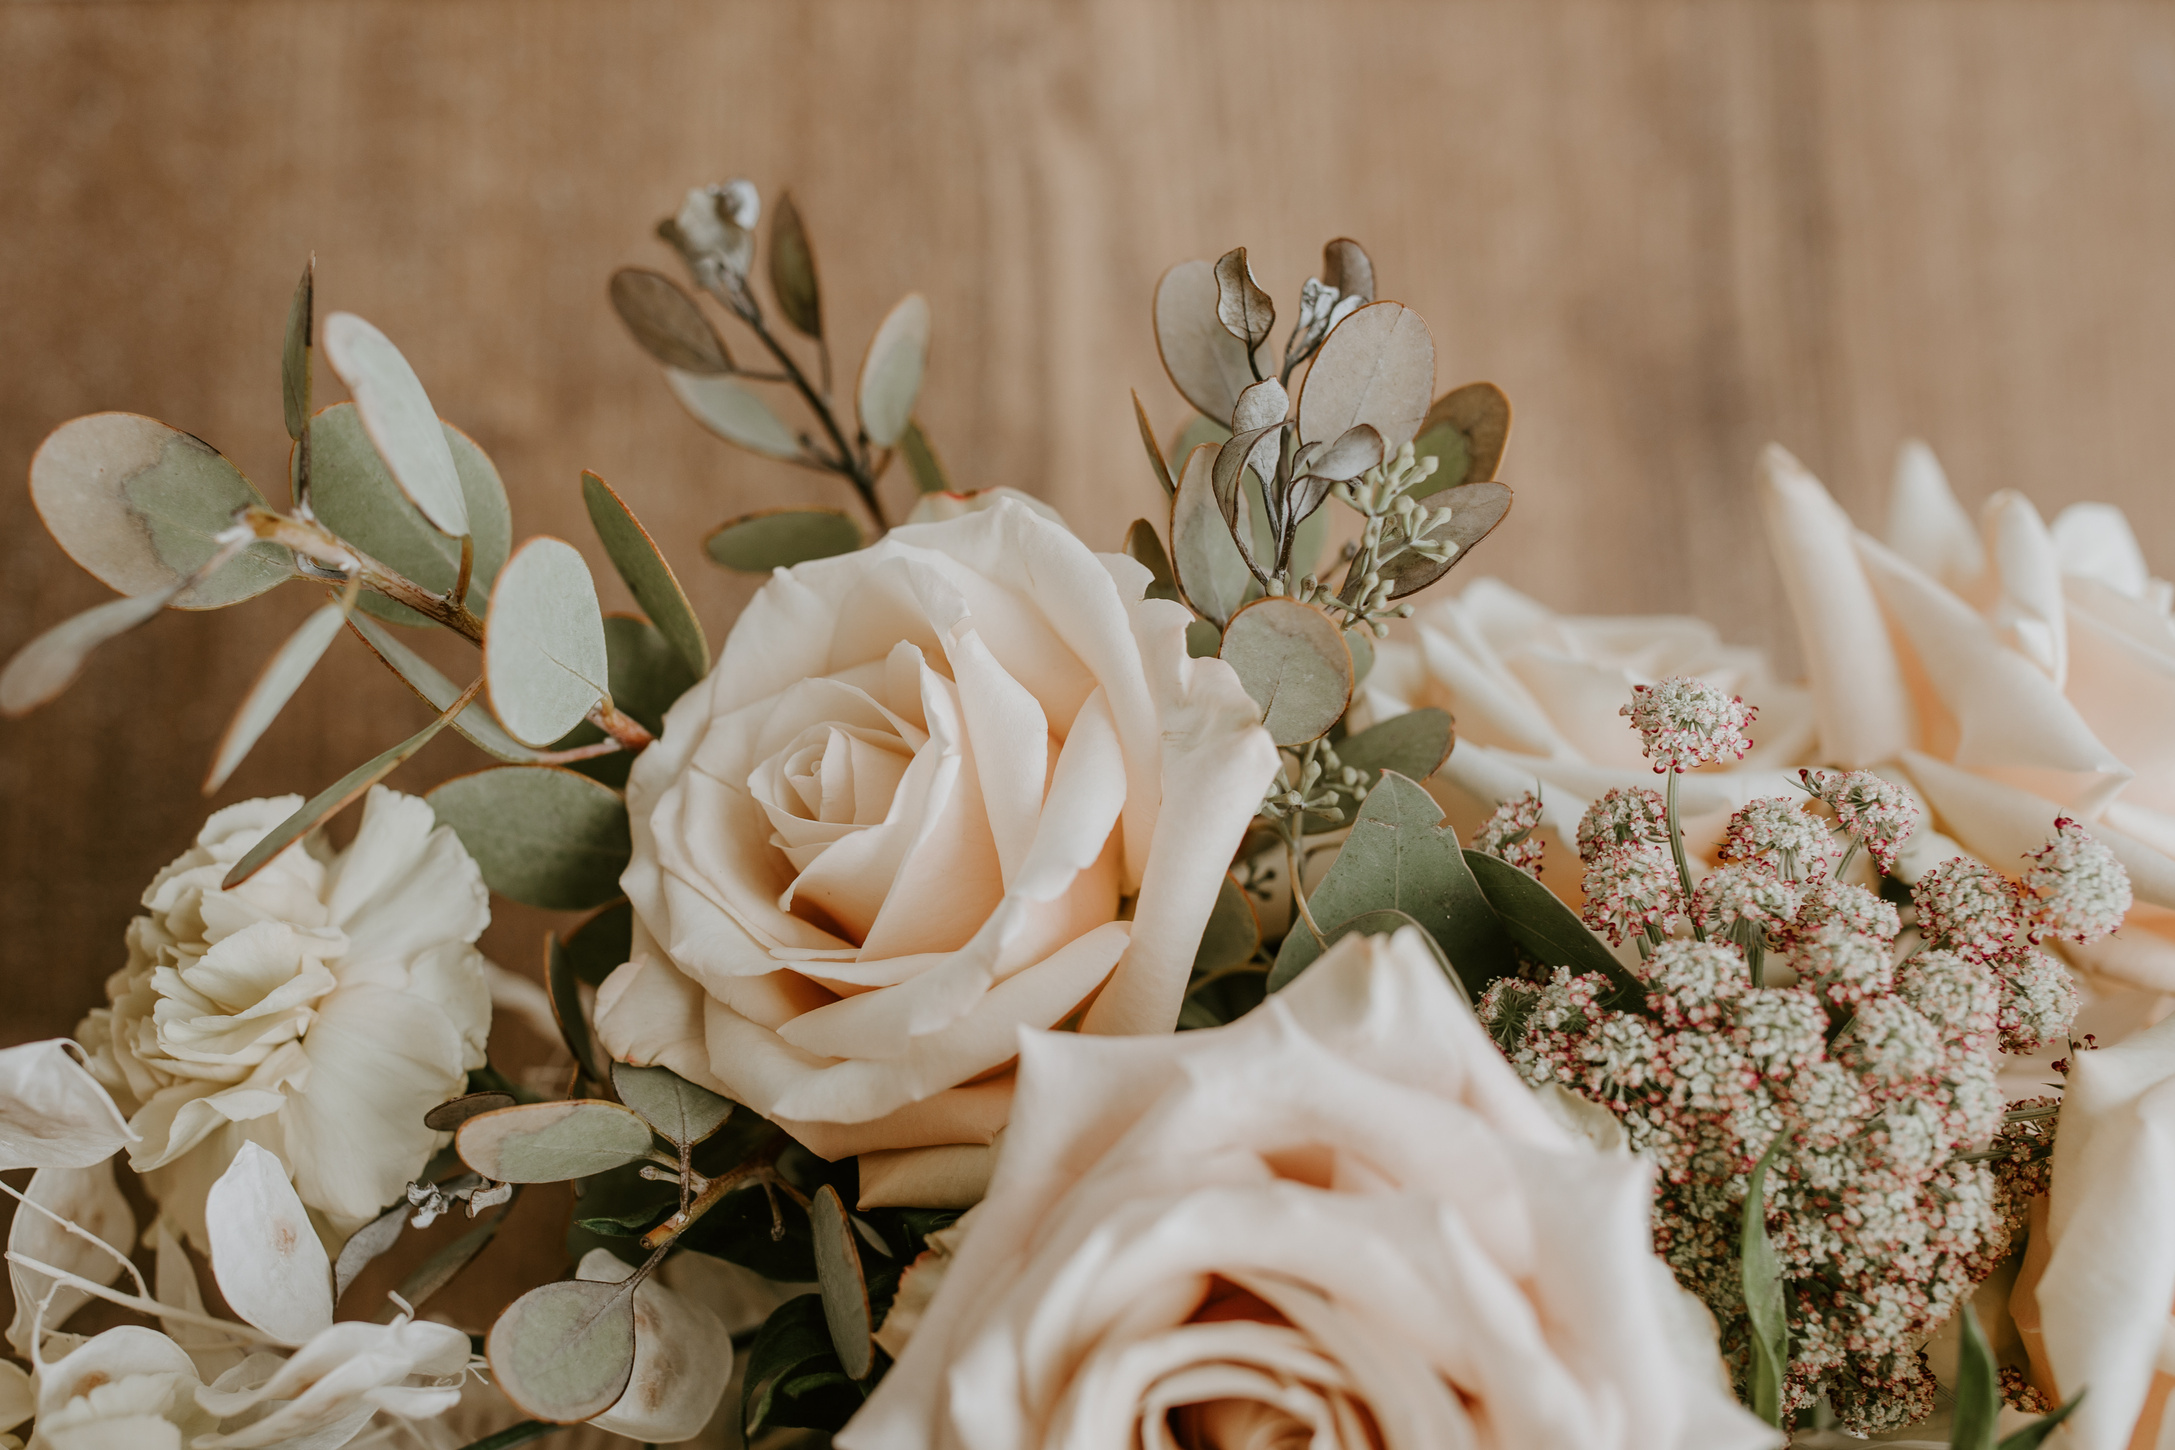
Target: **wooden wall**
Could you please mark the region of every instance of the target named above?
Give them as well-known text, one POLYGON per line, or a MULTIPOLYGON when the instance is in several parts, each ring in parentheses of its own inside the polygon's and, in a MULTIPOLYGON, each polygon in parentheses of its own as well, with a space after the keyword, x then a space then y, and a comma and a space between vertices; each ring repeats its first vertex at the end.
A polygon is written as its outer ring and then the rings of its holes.
MULTIPOLYGON (((810 477, 717 445, 684 418, 608 312, 603 281, 617 264, 667 261, 649 230, 688 184, 738 175, 794 189, 813 232, 845 357, 898 294, 919 287, 935 307, 935 358, 922 416, 962 482, 1033 489, 1104 547, 1156 499, 1127 410, 1135 386, 1167 426, 1184 412, 1160 374, 1146 316, 1161 268, 1245 242, 1266 282, 1287 298, 1334 234, 1369 244, 1385 287, 1433 322, 1444 384, 1493 377, 1519 409, 1507 467, 1520 507, 1477 563, 1564 609, 1704 612, 1735 638, 1776 644, 1781 618, 1749 487, 1756 448, 1779 438, 1871 519, 1898 440, 1919 433, 1940 450, 1967 501, 2018 486, 2052 508, 2091 497, 2128 507, 2157 565, 2175 569, 2175 496, 2163 486, 2175 361, 2175 7, 2099 0, 1521 0, 1517 3, 1273 3, 572 0, 68 0, 0 5, 0 473, 17 480, 43 434, 78 413, 139 410, 212 440, 259 480, 283 470, 276 353, 290 284, 314 249, 323 305, 362 312, 400 341, 441 407, 494 454, 514 495, 517 529, 587 541, 575 478, 598 468, 661 534, 718 638, 746 589, 699 560, 699 534, 730 514, 805 497, 810 477)), ((206 808, 196 788, 229 710, 312 599, 295 588, 221 615, 170 616, 104 652, 70 696, 0 736, 0 1041, 66 1032, 122 957, 121 930, 145 881, 186 843, 206 808)), ((421 724, 421 709, 344 643, 219 799, 315 788, 421 724)), ((0 489, 0 652, 104 595, 44 535, 19 484, 0 489)), ((509 911, 487 943, 504 962, 532 965, 542 917, 509 911)), ((449 736, 394 778, 413 790, 476 763, 449 736)))

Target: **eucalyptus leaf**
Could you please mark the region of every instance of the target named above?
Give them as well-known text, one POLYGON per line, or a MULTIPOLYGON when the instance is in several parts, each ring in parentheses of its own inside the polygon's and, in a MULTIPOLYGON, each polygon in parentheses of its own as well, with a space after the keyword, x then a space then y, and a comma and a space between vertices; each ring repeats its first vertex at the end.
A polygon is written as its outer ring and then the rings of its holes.
POLYGON ((774 207, 769 250, 769 275, 774 296, 783 315, 794 328, 809 337, 819 339, 822 335, 821 299, 815 261, 802 219, 789 192, 781 193, 774 207))
MULTIPOLYGON (((1516 969, 1515 952, 1458 847, 1455 834, 1442 825, 1442 810, 1417 782, 1387 771, 1369 794, 1327 876, 1307 900, 1317 922, 1330 927, 1387 908, 1409 915, 1441 947, 1461 984, 1476 993, 1494 978, 1516 969)), ((1314 961, 1323 948, 1300 923, 1284 937, 1268 987, 1278 991, 1314 961)))
POLYGON ((899 437, 898 447, 905 460, 917 491, 922 494, 951 492, 951 485, 939 458, 917 421, 910 419, 899 437))
POLYGON ((1354 663, 1355 690, 1366 680, 1374 664, 1375 656, 1373 638, 1369 630, 1357 626, 1345 629, 1345 641, 1352 654, 1354 663))
POLYGON ((1186 641, 1188 655, 1192 658, 1215 658, 1220 650, 1222 633, 1217 625, 1208 619, 1196 618, 1187 624, 1186 641))
POLYGON ((615 707, 655 734, 661 732, 664 712, 697 681, 680 652, 643 618, 614 613, 605 617, 611 691, 615 707))
POLYGON ((486 1351, 495 1385, 525 1414, 561 1424, 591 1419, 617 1403, 631 1379, 635 1356, 634 1291, 643 1276, 634 1275, 620 1282, 563 1281, 543 1285, 521 1296, 495 1322, 486 1340, 486 1351))
POLYGON ((335 1305, 367 1265, 395 1246, 405 1228, 410 1206, 405 1202, 399 1202, 347 1238, 333 1264, 335 1305))
POLYGON ((1449 713, 1438 708, 1423 707, 1392 717, 1349 736, 1336 747, 1340 761, 1365 773, 1370 781, 1386 769, 1416 781, 1428 780, 1447 760, 1454 744, 1454 727, 1449 713))
POLYGON ((1175 600, 1179 597, 1171 561, 1153 524, 1146 519, 1136 519, 1128 529, 1123 547, 1125 553, 1148 570, 1151 578, 1144 597, 1175 600))
POLYGON ((814 1195, 810 1211, 815 1256, 826 1324, 845 1373, 856 1381, 866 1379, 874 1367, 874 1347, 869 1302, 858 1251, 843 1203, 835 1187, 825 1183, 814 1195))
POLYGON ((284 333, 282 359, 282 399, 285 426, 290 439, 300 442, 312 410, 311 354, 312 350, 314 301, 314 259, 313 255, 307 263, 294 291, 284 333))
POLYGON ((773 569, 852 552, 865 546, 859 525, 841 510, 822 508, 764 510, 737 518, 718 528, 705 539, 705 550, 717 564, 741 572, 768 574, 773 569))
POLYGON ((798 437, 759 396, 729 378, 668 367, 664 370, 668 386, 685 409, 702 425, 720 437, 750 451, 777 459, 799 459, 804 451, 798 437))
POLYGON ((362 423, 391 476, 413 504, 439 532, 457 539, 471 532, 465 495, 439 419, 411 365, 381 330, 353 313, 336 312, 326 320, 323 344, 329 363, 351 392, 362 423))
MULTIPOLYGON (((118 592, 135 598, 170 590, 212 559, 219 549, 213 538, 227 529, 238 509, 265 504, 262 494, 231 463, 205 442, 150 418, 128 413, 99 413, 71 420, 47 436, 30 462, 29 485, 34 506, 57 543, 81 567, 118 592)), ((290 555, 279 545, 259 542, 177 598, 175 608, 217 609, 252 597, 294 576, 290 555)))
POLYGON ((1415 454, 1435 457, 1439 463, 1433 475, 1408 491, 1410 497, 1424 497, 1452 487, 1495 479, 1506 444, 1511 422, 1510 403, 1501 389, 1491 382, 1476 382, 1453 390, 1434 402, 1414 440, 1415 454))
MULTIPOLYGON (((1968 1297, 1958 1305, 1955 1316, 1960 1330, 1959 1354, 1954 1393, 1955 1399, 1949 1443, 1953 1450, 1996 1450, 1996 1433, 2003 1405, 1998 1364, 1968 1297)), ((1749 1305, 1752 1261, 1748 1253, 1744 1261, 1749 1305)), ((1762 1336, 1758 1320, 1754 1321, 1754 1347, 1757 1356, 1762 1336)), ((1751 1224, 1748 1195, 1746 1223, 1751 1224)), ((1755 1360, 1756 1373, 1766 1366, 1755 1360)))
POLYGON ((1246 249, 1240 246, 1227 253, 1215 263, 1214 274, 1218 289, 1217 315, 1224 328, 1242 343, 1257 348, 1267 340, 1275 320, 1275 307, 1272 299, 1255 281, 1248 263, 1246 249))
MULTIPOLYGON (((1764 1187, 1768 1170, 1784 1140, 1778 1135, 1750 1174, 1741 1218, 1740 1245, 1742 1287, 1751 1328, 1752 1358, 1750 1410, 1778 1429, 1784 1424, 1782 1395, 1789 1364, 1789 1334, 1786 1313, 1786 1292, 1781 1266, 1767 1231, 1764 1187)), ((1965 1386, 1959 1384, 1959 1418, 1970 1412, 1961 1398, 1965 1386)), ((1991 1443, 1992 1425, 1987 1426, 1986 1441, 1991 1443)), ((1975 1321, 1966 1330, 1967 1336, 1976 1330, 1975 1321)))
MULTIPOLYGON (((334 533, 431 592, 449 595, 458 578, 461 542, 440 532, 417 510, 387 472, 352 402, 322 409, 311 421, 308 448, 312 510, 334 533)), ((473 554, 470 581, 463 603, 475 613, 486 611, 490 588, 509 555, 512 539, 511 511, 500 474, 482 449, 452 425, 441 423, 467 509, 473 554)), ((433 620, 375 591, 364 593, 358 607, 377 618, 404 626, 431 627, 433 620)), ((296 448, 290 458, 298 493, 302 448, 296 448)))
POLYGON ((1341 297, 1358 297, 1363 306, 1376 300, 1375 276, 1371 258, 1358 243, 1346 238, 1337 238, 1324 246, 1322 281, 1337 290, 1341 297))
MULTIPOLYGON (((463 1271, 495 1238, 508 1220, 512 1205, 510 1201, 494 1215, 435 1252, 406 1276, 394 1293, 412 1309, 418 1309, 463 1271)), ((379 1322, 387 1322, 401 1310, 398 1303, 389 1302, 379 1314, 379 1322)))
POLYGON ((750 1347, 744 1382, 741 1416, 744 1432, 751 1441, 765 1430, 778 1427, 841 1428, 863 1402, 863 1391, 846 1373, 831 1342, 822 1296, 812 1292, 787 1301, 771 1314, 758 1331, 750 1347))
POLYGON ((463 1162, 485 1178, 501 1182, 554 1182, 586 1177, 643 1158, 651 1149, 653 1132, 640 1116, 622 1105, 600 1099, 577 1099, 569 1101, 523 1104, 502 1108, 466 1120, 456 1132, 455 1147, 463 1162))
POLYGON ((487 1112, 515 1105, 517 1100, 512 1094, 497 1090, 485 1090, 466 1094, 435 1106, 424 1115, 424 1125, 434 1132, 452 1132, 469 1119, 487 1112))
POLYGON ((695 679, 708 672, 710 661, 706 636, 683 590, 655 542, 613 488, 594 473, 585 471, 582 476, 583 498, 592 523, 615 568, 650 621, 673 646, 695 679))
POLYGON ((1190 456, 1193 449, 1204 444, 1220 445, 1232 436, 1228 414, 1221 421, 1198 414, 1191 416, 1180 430, 1168 456, 1175 476, 1182 475, 1184 463, 1190 456))
POLYGON ((1154 323, 1160 356, 1173 384, 1199 412, 1220 423, 1230 418, 1240 392, 1274 370, 1266 343, 1254 350, 1254 365, 1250 367, 1247 346, 1224 327, 1218 312, 1220 289, 1213 264, 1197 259, 1174 266, 1159 281, 1154 300, 1154 323))
POLYGON ((458 777, 437 787, 427 795, 441 823, 453 826, 492 890, 521 903, 549 910, 585 910, 619 896, 618 879, 632 851, 625 800, 617 792, 575 772, 548 766, 504 766, 458 777))
POLYGON ((1170 532, 1172 562, 1177 582, 1194 611, 1220 627, 1243 606, 1256 584, 1217 500, 1213 480, 1217 449, 1209 444, 1196 448, 1187 460, 1177 492, 1173 498, 1170 532))
POLYGON ((1309 467, 1312 474, 1333 481, 1348 481, 1356 478, 1383 462, 1385 454, 1383 438, 1370 424, 1361 423, 1341 434, 1309 467))
POLYGON ((1257 913, 1246 893, 1230 874, 1226 872, 1196 953, 1192 970, 1197 977, 1243 964, 1252 958, 1260 943, 1260 928, 1257 913))
POLYGON ((1145 449, 1151 461, 1153 470, 1167 498, 1176 493, 1176 484, 1155 438, 1152 426, 1136 390, 1131 393, 1138 430, 1145 449))
POLYGON ((1260 599, 1238 611, 1225 628, 1219 656, 1233 667, 1250 696, 1261 706, 1271 739, 1279 746, 1296 746, 1324 735, 1341 719, 1350 701, 1353 685, 1352 659, 1339 627, 1318 608, 1281 596, 1260 599))
POLYGON ((592 987, 600 987, 611 973, 631 959, 633 913, 630 902, 621 899, 598 909, 576 925, 566 936, 563 943, 570 967, 577 978, 592 987))
POLYGON ((1566 966, 1574 975, 1601 974, 1615 987, 1605 1003, 1619 1010, 1645 1011, 1646 992, 1643 984, 1618 962, 1605 944, 1586 927, 1575 912, 1535 877, 1493 856, 1469 849, 1462 853, 1470 871, 1505 930, 1527 953, 1546 966, 1566 966))
POLYGON ((1310 367, 1298 398, 1298 434, 1305 443, 1330 442, 1358 424, 1369 424, 1380 434, 1386 449, 1394 450, 1414 437, 1428 410, 1434 375, 1434 346, 1427 326, 1417 313, 1396 302, 1380 302, 1359 308, 1330 332, 1310 367))
POLYGON ((622 1102, 641 1115, 658 1134, 679 1148, 690 1148, 718 1132, 735 1109, 733 1101, 685 1079, 663 1066, 642 1067, 616 1062, 610 1066, 611 1081, 622 1102))
POLYGON ((1473 996, 1465 987, 1443 949, 1422 923, 1407 912, 1394 908, 1380 908, 1362 913, 1328 929, 1326 934, 1330 947, 1351 935, 1370 936, 1391 935, 1408 926, 1418 929, 1419 939, 1444 975, 1469 999, 1473 996))
MULTIPOLYGON (((1429 541, 1447 540, 1458 546, 1444 560, 1432 560, 1417 553, 1403 553, 1379 568, 1380 576, 1393 582, 1389 598, 1400 599, 1431 585, 1466 558, 1471 549, 1503 520, 1512 506, 1512 491, 1500 482, 1488 481, 1464 485, 1435 498, 1435 507, 1449 506, 1453 511, 1449 523, 1427 534, 1429 541)), ((1357 580, 1349 571, 1342 591, 1348 597, 1356 597, 1357 580)))
POLYGON ((180 586, 172 586, 158 592, 132 598, 115 599, 78 614, 34 638, 14 654, 0 672, 0 716, 19 717, 59 696, 74 679, 90 653, 103 643, 148 621, 176 599, 180 586))
POLYGON ((923 381, 931 333, 931 318, 927 300, 919 293, 910 293, 893 307, 875 330, 863 359, 856 389, 857 411, 862 431, 870 442, 880 447, 892 447, 907 428, 923 381))
POLYGON ((696 301, 668 277, 653 270, 629 267, 616 270, 609 281, 609 296, 615 311, 639 345, 661 364, 699 375, 725 374, 734 370, 728 349, 696 301))
POLYGON ((609 691, 609 666, 607 642, 593 581, 580 552, 563 540, 542 536, 525 541, 508 561, 495 586, 483 640, 483 661, 492 711, 514 739, 535 747, 548 746, 577 724, 609 691))
MULTIPOLYGON (((229 871, 220 885, 229 891, 246 880, 287 846, 353 802, 427 744, 448 722, 448 714, 442 713, 420 732, 353 770, 309 800, 282 823, 259 840, 229 871)), ((473 688, 456 701, 465 706, 473 694, 473 688)))
POLYGON ((253 687, 233 717, 217 751, 202 789, 207 796, 221 787, 310 674, 346 621, 349 612, 344 602, 330 602, 312 613, 265 665, 253 687))
MULTIPOLYGON (((369 619, 351 616, 347 622, 351 631, 423 701, 442 713, 462 691, 430 664, 381 625, 369 619)), ((481 702, 470 702, 450 723, 456 733, 500 760, 516 763, 536 763, 542 754, 516 741, 500 726, 481 702)))
POLYGON ((563 945, 556 935, 546 937, 546 986, 554 1018, 562 1039, 581 1074, 600 1087, 610 1082, 610 1062, 597 1039, 579 990, 579 982, 563 945))

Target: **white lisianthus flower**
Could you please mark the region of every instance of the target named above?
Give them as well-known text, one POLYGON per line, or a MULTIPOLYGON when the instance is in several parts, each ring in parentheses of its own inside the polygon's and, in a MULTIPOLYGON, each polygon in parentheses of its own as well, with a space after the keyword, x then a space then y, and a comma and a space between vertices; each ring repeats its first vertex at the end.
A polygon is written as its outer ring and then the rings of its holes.
POLYGON ((1777 1436, 1731 1397, 1708 1317, 1650 1250, 1651 1165, 1629 1153, 1599 1152, 1560 1123, 1515 1076, 1414 930, 1345 939, 1259 1010, 1222 1029, 1122 1039, 1023 1031, 1016 1112, 993 1179, 898 1360, 836 1443, 845 1450, 1019 1450, 1083 1446, 1256 1450, 1294 1445, 1320 1450, 1764 1450, 1777 1436))
POLYGON ((106 984, 110 1007, 93 1011, 77 1031, 95 1076, 111 1092, 137 1135, 129 1156, 165 1215, 203 1248, 205 1197, 245 1141, 260 1142, 287 1164, 300 1197, 336 1241, 382 1211, 424 1166, 439 1140, 421 1121, 427 1109, 462 1092, 466 1071, 482 1065, 491 1014, 485 961, 473 944, 489 920, 488 897, 476 864, 423 800, 380 787, 370 791, 356 839, 336 853, 316 833, 289 847, 232 891, 219 885, 235 861, 301 804, 298 796, 242 802, 213 814, 190 849, 156 876, 128 933, 129 962, 106 984))

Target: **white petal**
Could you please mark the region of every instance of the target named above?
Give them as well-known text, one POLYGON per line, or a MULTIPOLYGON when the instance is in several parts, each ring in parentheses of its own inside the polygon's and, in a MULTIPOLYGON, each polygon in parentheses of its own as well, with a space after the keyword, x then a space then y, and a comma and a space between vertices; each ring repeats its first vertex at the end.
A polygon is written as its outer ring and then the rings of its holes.
MULTIPOLYGON (((135 1217, 117 1186, 111 1161, 82 1168, 41 1168, 33 1175, 25 1195, 31 1202, 76 1225, 117 1252, 109 1252, 71 1232, 44 1211, 18 1204, 8 1236, 8 1250, 100 1284, 111 1284, 124 1273, 121 1257, 134 1245, 135 1217)), ((32 1356, 31 1332, 36 1305, 53 1283, 46 1275, 12 1263, 9 1272, 16 1310, 6 1338, 19 1355, 32 1356)), ((41 1325, 46 1334, 58 1331, 91 1296, 80 1289, 59 1287, 41 1325)))
POLYGON ((129 1127, 104 1088, 83 1068, 71 1052, 75 1045, 65 1039, 51 1039, 0 1050, 0 1171, 24 1168, 89 1167, 139 1138, 129 1127))
POLYGON ((248 1323, 281 1340, 300 1345, 332 1323, 332 1266, 279 1160, 255 1143, 245 1143, 208 1195, 206 1209, 214 1275, 229 1306, 248 1323))

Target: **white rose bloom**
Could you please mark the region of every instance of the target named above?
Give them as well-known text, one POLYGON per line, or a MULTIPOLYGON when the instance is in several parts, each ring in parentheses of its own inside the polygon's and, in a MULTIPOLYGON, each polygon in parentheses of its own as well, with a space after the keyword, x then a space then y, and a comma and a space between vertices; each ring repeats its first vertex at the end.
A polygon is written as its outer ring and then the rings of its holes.
POLYGON ((623 880, 638 917, 633 957, 598 994, 599 1035, 616 1058, 664 1065, 755 1108, 827 1158, 861 1153, 864 1202, 967 1203, 978 1193, 987 1146, 1008 1117, 1017 1028, 1075 1022, 1087 1033, 1169 1032, 1217 889, 1278 759, 1253 703, 1226 664, 1187 656, 1183 607, 1141 598, 1150 576, 1129 558, 1095 555, 1069 532, 1010 499, 945 522, 903 527, 869 550, 779 571, 740 616, 711 675, 669 710, 662 738, 636 761, 627 791, 635 845, 623 880))
POLYGON ((1108 1041, 1071 1033, 1021 1033, 1018 1102, 993 1181, 900 1358, 837 1441, 842 1450, 1039 1450, 1063 1446, 1209 1450, 1754 1450, 1778 1439, 1731 1398, 1708 1321, 1650 1250, 1651 1167, 1633 1155, 1597 1153, 1560 1127, 1516 1077, 1410 928, 1393 938, 1347 938, 1259 1010, 1222 1029, 1108 1041))
POLYGON ((424 801, 380 787, 370 791, 355 841, 337 854, 316 833, 289 847, 233 891, 219 887, 230 866, 301 804, 298 797, 246 801, 214 813, 191 849, 155 877, 128 932, 129 962, 106 984, 111 1007, 93 1011, 78 1030, 96 1076, 113 1094, 141 1141, 130 1145, 130 1160, 165 1213, 200 1247, 205 1246, 204 1198, 245 1141, 260 1142, 289 1165, 298 1194, 338 1240, 397 1200, 437 1146, 423 1113, 462 1091, 467 1070, 482 1065, 491 1012, 484 959, 473 945, 489 919, 487 892, 474 861, 424 801))

